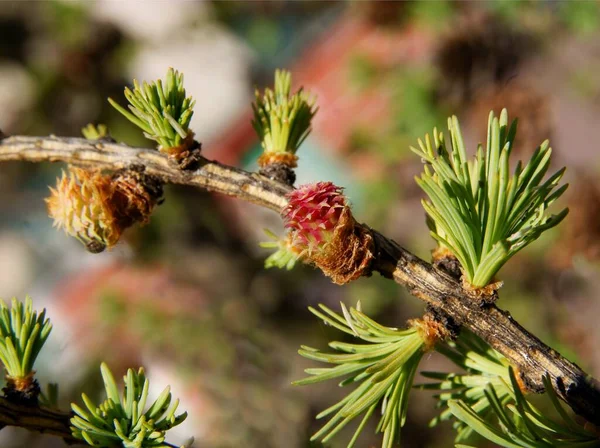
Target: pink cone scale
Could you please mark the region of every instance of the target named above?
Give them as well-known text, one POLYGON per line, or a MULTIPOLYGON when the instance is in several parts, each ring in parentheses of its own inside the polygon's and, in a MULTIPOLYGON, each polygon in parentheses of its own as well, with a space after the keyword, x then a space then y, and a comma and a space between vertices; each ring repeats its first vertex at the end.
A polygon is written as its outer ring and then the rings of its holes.
POLYGON ((320 182, 300 187, 287 195, 288 205, 282 213, 288 233, 289 248, 304 261, 317 267, 336 284, 345 284, 364 275, 370 275, 370 265, 373 258, 373 238, 369 228, 359 225, 355 220, 345 197, 342 193, 343 189, 330 182, 320 182))
POLYGON ((297 251, 302 253, 306 252, 310 253, 324 250, 333 237, 333 233, 339 222, 344 210, 349 208, 345 197, 342 193, 343 189, 330 182, 320 182, 304 185, 288 194, 288 205, 283 213, 286 227, 289 231, 293 248, 297 251))

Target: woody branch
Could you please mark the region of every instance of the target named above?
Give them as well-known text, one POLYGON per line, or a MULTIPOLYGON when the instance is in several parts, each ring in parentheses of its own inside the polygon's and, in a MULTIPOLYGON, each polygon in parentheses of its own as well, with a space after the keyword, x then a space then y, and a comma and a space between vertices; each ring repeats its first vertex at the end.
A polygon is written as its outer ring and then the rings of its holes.
MULTIPOLYGON (((444 313, 479 336, 508 359, 518 372, 525 386, 532 392, 543 392, 543 376, 548 373, 557 394, 578 414, 592 423, 600 425, 600 383, 526 330, 505 311, 492 304, 485 304, 453 277, 416 256, 366 225, 361 226, 371 233, 375 241, 376 252, 368 273, 375 271, 406 287, 411 294, 444 313)), ((166 183, 188 185, 231 196, 280 212, 285 208, 290 187, 257 174, 221 164, 199 156, 197 170, 182 170, 166 156, 152 149, 136 148, 121 144, 77 138, 12 136, 0 139, 0 162, 17 161, 37 162, 60 161, 82 167, 112 171, 136 167, 166 183)))
POLYGON ((0 398, 0 427, 9 426, 21 427, 33 431, 60 437, 68 444, 82 444, 82 441, 75 438, 72 434, 70 426, 70 422, 71 414, 47 408, 35 406, 22 405, 14 403, 5 398, 0 398))

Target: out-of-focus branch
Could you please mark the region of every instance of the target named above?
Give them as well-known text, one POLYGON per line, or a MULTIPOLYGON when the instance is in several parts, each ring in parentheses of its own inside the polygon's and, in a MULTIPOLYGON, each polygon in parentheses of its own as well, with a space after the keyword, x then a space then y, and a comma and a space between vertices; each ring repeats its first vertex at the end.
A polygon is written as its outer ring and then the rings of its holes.
POLYGON ((0 398, 0 427, 11 426, 21 427, 28 430, 61 437, 68 444, 83 444, 83 442, 73 437, 70 428, 70 422, 71 414, 43 407, 33 406, 28 406, 15 404, 4 398, 0 398))
MULTIPOLYGON (((555 391, 575 412, 596 425, 600 425, 600 384, 577 366, 546 345, 516 322, 509 313, 481 300, 473 291, 464 288, 460 282, 399 246, 393 241, 365 226, 373 234, 377 249, 371 269, 404 286, 414 295, 474 332, 507 358, 520 375, 524 385, 532 391, 543 392, 543 376, 548 373, 555 391)), ((236 197, 280 212, 287 204, 286 194, 290 191, 290 187, 270 180, 263 176, 220 164, 200 157, 199 167, 194 170, 182 170, 173 162, 156 150, 136 148, 121 144, 73 138, 13 136, 0 140, 0 161, 27 161, 31 162, 60 161, 88 168, 115 170, 142 165, 147 173, 156 176, 161 182, 194 186, 236 197)))

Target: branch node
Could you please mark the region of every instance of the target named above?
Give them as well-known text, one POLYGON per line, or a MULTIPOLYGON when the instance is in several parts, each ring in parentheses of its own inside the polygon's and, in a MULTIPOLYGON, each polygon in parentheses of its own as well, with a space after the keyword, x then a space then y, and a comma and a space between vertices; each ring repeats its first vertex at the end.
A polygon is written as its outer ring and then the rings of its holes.
POLYGON ((445 329, 447 335, 446 339, 454 340, 460 335, 461 326, 454 318, 445 312, 441 309, 433 306, 429 304, 426 308, 425 316, 430 316, 433 321, 437 322, 442 325, 445 329))
POLYGON ((462 271, 461 266, 459 261, 449 249, 441 246, 437 246, 432 252, 432 262, 434 266, 448 274, 457 281, 461 279, 462 275, 462 271))
POLYGON ((29 374, 21 378, 6 376, 6 385, 2 390, 4 396, 11 402, 19 405, 30 406, 38 406, 38 398, 41 391, 38 381, 34 377, 35 372, 31 371, 29 374))
POLYGON ((289 186, 293 186, 296 179, 296 175, 292 167, 284 163, 278 162, 270 163, 264 166, 259 169, 259 174, 260 174, 270 179, 284 184, 289 186))
POLYGON ((373 237, 368 228, 357 223, 354 219, 349 209, 345 209, 342 213, 338 224, 335 229, 327 250, 316 252, 307 258, 322 270, 325 275, 331 278, 333 282, 339 285, 345 284, 364 276, 371 276, 371 264, 374 258, 374 246, 373 237))
POLYGON ((194 171, 200 166, 202 160, 201 153, 201 145, 198 141, 194 140, 194 135, 190 130, 190 132, 180 145, 161 150, 168 154, 169 158, 175 161, 180 169, 194 171))
POLYGON ((416 329, 419 333, 424 342, 423 351, 430 351, 435 347, 437 343, 452 337, 450 332, 445 325, 436 319, 433 314, 428 312, 420 319, 411 319, 408 321, 408 325, 416 329))
POLYGON ((521 369, 513 366, 516 382, 520 390, 523 394, 534 393, 543 393, 544 389, 537 386, 527 379, 527 377, 521 369))
POLYGON ((175 161, 181 170, 188 171, 194 171, 198 169, 202 162, 203 158, 201 154, 202 144, 193 139, 193 134, 189 134, 184 141, 184 143, 173 148, 168 149, 169 158, 175 161))
POLYGON ((474 300, 478 302, 481 308, 485 308, 494 304, 499 299, 498 290, 502 287, 503 283, 502 281, 494 281, 482 287, 477 287, 468 282, 464 276, 461 278, 463 290, 474 300))
POLYGON ((123 229, 127 228, 136 223, 147 224, 153 210, 154 206, 163 202, 163 186, 159 179, 144 172, 146 168, 142 165, 131 165, 128 169, 119 170, 113 174, 112 178, 114 182, 114 191, 111 200, 114 204, 116 218, 123 229))

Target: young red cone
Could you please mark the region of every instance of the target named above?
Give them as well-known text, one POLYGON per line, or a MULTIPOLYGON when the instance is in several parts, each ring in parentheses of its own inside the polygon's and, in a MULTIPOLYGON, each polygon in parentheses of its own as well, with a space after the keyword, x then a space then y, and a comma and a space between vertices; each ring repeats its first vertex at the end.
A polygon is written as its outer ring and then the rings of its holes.
POLYGON ((368 269, 373 256, 373 239, 368 229, 356 223, 341 188, 330 182, 320 182, 299 187, 288 195, 288 205, 283 212, 285 225, 288 230, 292 249, 305 260, 313 263, 318 267, 337 284, 344 284, 368 273, 368 269))

